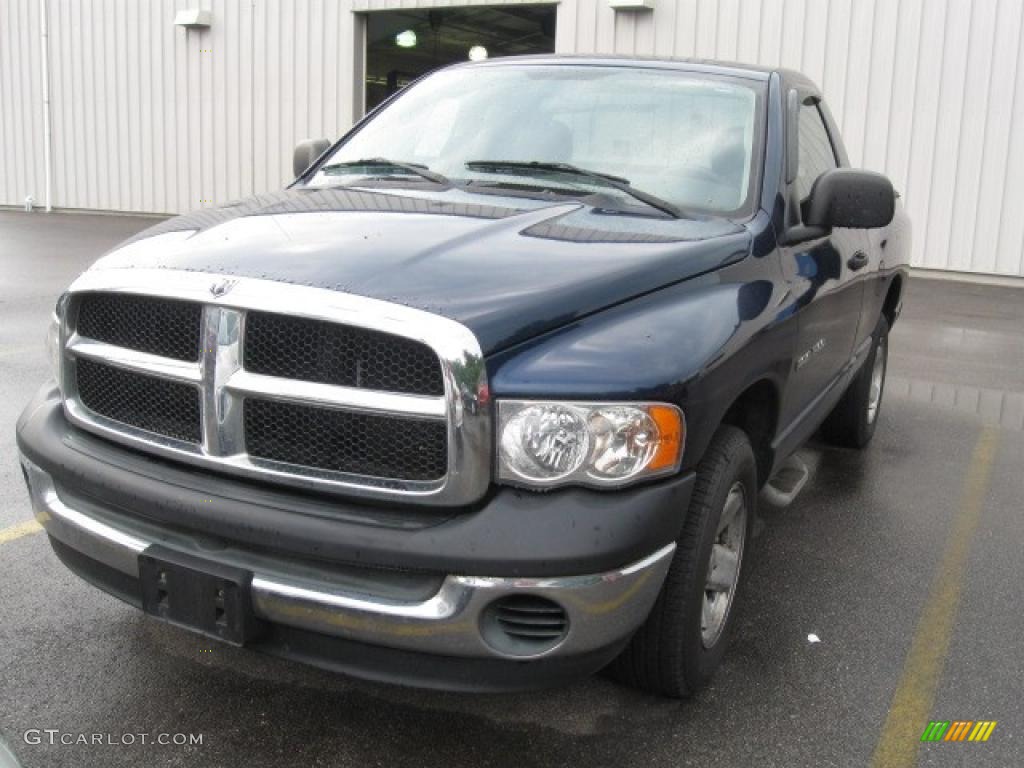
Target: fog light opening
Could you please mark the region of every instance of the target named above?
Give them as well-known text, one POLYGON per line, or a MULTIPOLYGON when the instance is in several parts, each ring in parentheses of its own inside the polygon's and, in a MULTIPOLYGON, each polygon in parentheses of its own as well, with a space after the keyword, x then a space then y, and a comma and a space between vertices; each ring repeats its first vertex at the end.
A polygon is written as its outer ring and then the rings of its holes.
POLYGON ((523 657, 537 656, 551 651, 563 641, 568 633, 569 619, 565 609, 556 602, 541 596, 524 594, 505 596, 494 601, 482 612, 480 630, 484 641, 496 651, 504 655, 523 657))

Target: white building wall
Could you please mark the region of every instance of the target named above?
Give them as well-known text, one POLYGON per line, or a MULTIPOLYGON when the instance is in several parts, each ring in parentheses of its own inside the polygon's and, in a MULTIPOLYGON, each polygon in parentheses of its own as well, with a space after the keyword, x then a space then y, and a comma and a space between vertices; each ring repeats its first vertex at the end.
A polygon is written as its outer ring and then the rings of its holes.
MULTIPOLYGON (((651 12, 614 12, 605 0, 562 0, 558 9, 556 46, 559 52, 603 52, 715 58, 782 65, 802 70, 821 85, 839 122, 853 163, 888 173, 902 194, 915 224, 914 264, 925 267, 1024 276, 1024 3, 1020 0, 658 0, 651 12)), ((467 4, 461 0, 44 0, 49 16, 55 207, 177 212, 218 204, 255 192, 279 188, 290 179, 290 150, 301 137, 339 136, 361 110, 361 11, 467 4), (172 25, 176 9, 200 5, 213 11, 211 29, 187 32, 172 25)), ((42 201, 43 183, 39 0, 0 0, 0 205, 20 205, 27 193, 42 201)))
POLYGON ((40 33, 37 3, 6 0, 0 0, 0 205, 21 205, 25 197, 31 195, 41 201, 44 191, 42 77, 39 39, 40 33))
MULTIPOLYGON (((177 10, 195 6, 195 0, 48 0, 54 206, 61 207, 160 212, 181 212, 218 204, 260 191, 279 188, 289 179, 291 152, 298 138, 339 134, 352 122, 354 88, 353 65, 354 14, 331 0, 208 0, 214 23, 208 31, 187 31, 172 24, 177 10)), ((18 204, 30 193, 40 205, 43 195, 41 74, 38 0, 0 0, 0 204, 18 204)))

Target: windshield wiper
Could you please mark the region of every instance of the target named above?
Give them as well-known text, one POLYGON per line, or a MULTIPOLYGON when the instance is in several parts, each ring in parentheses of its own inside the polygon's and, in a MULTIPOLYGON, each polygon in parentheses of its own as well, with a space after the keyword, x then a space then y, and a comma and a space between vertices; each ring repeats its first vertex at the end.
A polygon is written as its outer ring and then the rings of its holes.
POLYGON ((627 179, 614 175, 582 168, 566 163, 556 162, 486 160, 467 161, 466 168, 473 170, 485 170, 489 169, 497 171, 508 170, 552 172, 566 174, 588 179, 600 184, 616 189, 652 207, 670 215, 674 218, 682 218, 683 214, 677 206, 655 195, 633 187, 627 179))
POLYGON ((409 174, 418 176, 438 184, 450 186, 450 182, 448 178, 441 174, 430 170, 427 166, 417 163, 390 160, 382 157, 376 157, 350 161, 340 162, 327 165, 319 170, 329 174, 333 170, 339 170, 363 167, 382 169, 390 168, 399 170, 409 174))

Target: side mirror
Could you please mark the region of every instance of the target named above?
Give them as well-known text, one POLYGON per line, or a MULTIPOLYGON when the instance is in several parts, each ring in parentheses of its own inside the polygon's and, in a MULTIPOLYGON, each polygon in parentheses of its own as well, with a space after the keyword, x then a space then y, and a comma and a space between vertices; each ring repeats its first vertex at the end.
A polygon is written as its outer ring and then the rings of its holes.
POLYGON ((293 173, 296 178, 302 175, 313 163, 317 159, 331 146, 331 142, 326 139, 306 139, 299 142, 294 151, 293 160, 293 173))
POLYGON ((884 227, 891 223, 895 212, 895 192, 891 182, 884 175, 868 171, 841 168, 825 172, 814 183, 807 204, 805 224, 809 227, 827 230, 835 227, 865 229, 884 227))

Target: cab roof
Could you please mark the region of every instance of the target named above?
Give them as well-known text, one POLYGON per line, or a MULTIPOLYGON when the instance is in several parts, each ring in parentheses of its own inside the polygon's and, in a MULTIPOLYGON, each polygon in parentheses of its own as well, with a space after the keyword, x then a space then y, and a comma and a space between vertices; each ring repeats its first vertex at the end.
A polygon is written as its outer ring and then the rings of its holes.
POLYGON ((539 55, 513 56, 463 64, 457 66, 491 67, 522 63, 552 65, 580 65, 672 69, 683 71, 739 77, 761 81, 769 81, 773 75, 778 75, 784 86, 820 95, 820 90, 814 82, 800 72, 784 68, 705 59, 603 54, 544 54, 539 55))

